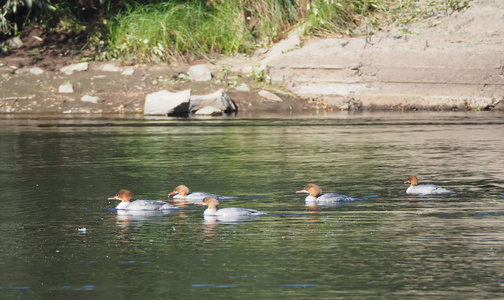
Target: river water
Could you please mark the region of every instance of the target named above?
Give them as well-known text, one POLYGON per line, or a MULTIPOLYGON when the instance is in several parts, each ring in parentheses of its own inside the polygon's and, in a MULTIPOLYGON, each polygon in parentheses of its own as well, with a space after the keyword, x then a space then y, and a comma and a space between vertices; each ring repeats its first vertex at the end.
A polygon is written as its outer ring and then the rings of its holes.
POLYGON ((501 298, 504 291, 504 113, 494 112, 345 113, 328 114, 245 116, 212 119, 142 118, 121 117, 105 118, 6 116, 0 117, 0 241, 0 299, 196 299, 350 299, 501 298), (106 200, 122 188, 132 189, 138 199, 167 200, 167 193, 181 183, 194 190, 239 197, 222 203, 220 207, 245 207, 263 211, 269 215, 246 221, 224 222, 203 218, 203 206, 189 205, 165 215, 125 214, 110 210, 118 203, 106 200), (308 183, 317 183, 323 190, 358 197, 364 200, 333 207, 305 206, 304 195, 295 193, 308 183), (408 175, 417 175, 421 182, 439 184, 458 193, 432 197, 407 196, 404 182, 408 175))

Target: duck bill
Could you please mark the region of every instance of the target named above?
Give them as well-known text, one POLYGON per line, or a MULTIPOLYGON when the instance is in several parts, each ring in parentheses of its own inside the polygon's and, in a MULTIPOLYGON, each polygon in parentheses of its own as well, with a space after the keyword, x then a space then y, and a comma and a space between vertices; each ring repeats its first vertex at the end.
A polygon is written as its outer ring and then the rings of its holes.
POLYGON ((411 181, 410 180, 406 180, 406 181, 403 182, 405 183, 411 183, 411 181))
POLYGON ((177 192, 175 191, 173 191, 169 193, 168 196, 171 196, 177 194, 177 192))
POLYGON ((296 191, 296 193, 309 193, 305 190, 299 190, 301 191, 296 191))
POLYGON ((108 200, 122 200, 116 196, 115 196, 113 197, 108 198, 108 200))

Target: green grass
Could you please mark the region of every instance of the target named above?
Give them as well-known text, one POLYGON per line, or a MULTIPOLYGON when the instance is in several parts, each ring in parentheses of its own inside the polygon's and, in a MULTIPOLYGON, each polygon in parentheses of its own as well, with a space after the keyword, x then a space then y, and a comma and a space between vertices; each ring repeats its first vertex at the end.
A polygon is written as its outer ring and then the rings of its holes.
POLYGON ((316 0, 311 1, 307 15, 303 20, 305 27, 304 33, 311 36, 325 36, 338 34, 347 35, 355 35, 361 22, 372 16, 372 14, 380 11, 384 11, 385 7, 382 0, 360 1, 342 0, 338 1, 330 0, 316 0))
POLYGON ((307 36, 323 36, 337 34, 353 35, 361 19, 385 8, 382 0, 314 0, 308 1, 266 0, 244 1, 237 0, 196 1, 192 0, 181 3, 174 1, 143 5, 134 4, 125 9, 111 20, 108 47, 104 57, 109 59, 151 61, 166 61, 179 60, 190 54, 201 57, 209 57, 218 54, 232 55, 238 53, 250 53, 258 46, 267 47, 284 36, 290 30, 299 25, 304 29, 303 33, 307 36))
POLYGON ((108 51, 112 57, 127 60, 131 59, 168 61, 180 59, 188 53, 200 56, 206 56, 210 53, 230 54, 247 51, 247 47, 253 39, 249 32, 245 31, 241 19, 235 17, 236 13, 232 9, 225 9, 221 7, 209 8, 200 1, 189 1, 185 3, 166 2, 154 5, 137 5, 129 8, 114 18, 110 26, 109 44, 108 51))

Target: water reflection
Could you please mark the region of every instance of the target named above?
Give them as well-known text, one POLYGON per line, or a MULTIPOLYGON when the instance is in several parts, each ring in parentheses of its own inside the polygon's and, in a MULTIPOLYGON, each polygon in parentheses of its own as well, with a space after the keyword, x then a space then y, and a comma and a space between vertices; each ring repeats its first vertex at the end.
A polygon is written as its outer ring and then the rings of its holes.
MULTIPOLYGON (((327 202, 309 201, 305 201, 305 206, 308 207, 313 210, 318 210, 319 208, 330 207, 338 207, 348 205, 352 202, 327 202)), ((355 202, 357 201, 352 201, 355 202)))
POLYGON ((410 201, 439 201, 448 200, 450 199, 450 195, 454 195, 455 194, 445 195, 410 195, 412 194, 406 196, 406 198, 410 201))
POLYGON ((135 210, 115 210, 117 217, 118 222, 125 223, 129 223, 132 221, 145 221, 150 219, 154 217, 166 216, 171 214, 175 212, 175 210, 143 210, 139 211, 135 210))
POLYGON ((239 222, 250 221, 261 217, 262 216, 257 216, 249 215, 251 216, 242 215, 234 216, 230 215, 218 216, 214 216, 204 215, 204 220, 205 224, 214 224, 218 222, 223 224, 230 223, 235 223, 239 222))

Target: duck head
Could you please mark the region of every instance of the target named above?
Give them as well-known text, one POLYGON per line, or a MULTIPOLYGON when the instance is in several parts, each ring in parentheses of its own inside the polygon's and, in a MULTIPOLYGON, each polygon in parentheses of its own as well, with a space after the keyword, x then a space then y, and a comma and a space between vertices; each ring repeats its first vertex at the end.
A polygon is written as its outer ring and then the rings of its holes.
POLYGON ((413 186, 417 186, 418 184, 418 180, 416 176, 409 176, 407 180, 403 182, 406 183, 410 183, 412 187, 413 186))
POLYGON ((310 183, 305 186, 303 190, 297 191, 295 192, 298 193, 307 193, 311 196, 316 198, 317 197, 321 194, 322 194, 322 190, 318 185, 310 183))
POLYGON ((132 197, 133 199, 133 194, 130 190, 122 189, 113 197, 108 198, 108 200, 119 200, 123 202, 131 202, 132 197))
POLYGON ((190 190, 189 189, 187 186, 183 185, 178 185, 173 191, 168 194, 168 196, 171 196, 177 194, 180 196, 184 197, 188 195, 190 190))
POLYGON ((218 200, 217 200, 213 197, 205 197, 203 200, 202 205, 207 205, 209 209, 217 209, 217 207, 219 204, 218 200))

